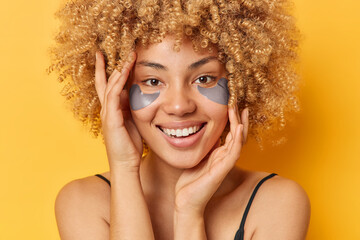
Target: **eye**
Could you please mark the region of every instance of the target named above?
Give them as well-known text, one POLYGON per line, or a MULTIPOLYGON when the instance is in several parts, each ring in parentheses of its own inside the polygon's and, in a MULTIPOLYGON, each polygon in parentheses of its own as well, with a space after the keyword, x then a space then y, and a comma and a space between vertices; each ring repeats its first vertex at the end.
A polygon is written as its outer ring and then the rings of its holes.
POLYGON ((162 83, 158 80, 156 79, 147 79, 149 80, 144 80, 143 83, 148 86, 158 86, 162 83))
POLYGON ((195 80, 194 83, 201 84, 207 84, 211 83, 215 81, 216 77, 212 76, 201 76, 195 80))

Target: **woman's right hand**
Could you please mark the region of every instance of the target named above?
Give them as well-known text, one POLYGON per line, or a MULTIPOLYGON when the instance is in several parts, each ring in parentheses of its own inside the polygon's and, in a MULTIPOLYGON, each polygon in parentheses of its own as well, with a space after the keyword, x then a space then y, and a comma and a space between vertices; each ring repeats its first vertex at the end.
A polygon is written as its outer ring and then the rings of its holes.
POLYGON ((105 63, 103 55, 99 52, 96 53, 95 87, 102 107, 100 113, 105 144, 110 167, 120 167, 132 171, 138 171, 139 169, 143 146, 141 137, 133 121, 131 116, 128 98, 128 92, 124 88, 130 72, 135 62, 136 54, 133 52, 129 54, 128 61, 125 63, 121 73, 116 70, 114 70, 108 80, 106 78, 105 63))

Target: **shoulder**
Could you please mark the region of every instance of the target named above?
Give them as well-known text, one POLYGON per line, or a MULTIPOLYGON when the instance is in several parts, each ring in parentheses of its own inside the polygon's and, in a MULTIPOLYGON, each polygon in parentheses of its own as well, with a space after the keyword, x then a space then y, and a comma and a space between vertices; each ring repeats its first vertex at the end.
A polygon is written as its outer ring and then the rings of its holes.
POLYGON ((61 239, 92 239, 96 236, 100 239, 106 239, 108 232, 108 219, 110 208, 110 189, 107 183, 95 176, 90 176, 88 177, 74 180, 66 184, 60 191, 57 196, 55 203, 55 213, 61 239))
MULTIPOLYGON (((107 183, 103 180, 95 176, 90 176, 83 178, 74 180, 66 184, 59 192, 56 199, 55 206, 56 207, 60 206, 64 207, 68 206, 70 207, 75 204, 80 204, 85 207, 97 204, 101 201, 105 200, 110 193, 110 189, 107 183)), ((60 208, 55 210, 61 210, 60 208)))
POLYGON ((277 175, 272 178, 265 181, 259 189, 252 206, 252 215, 252 220, 256 223, 252 238, 253 240, 260 239, 305 239, 310 218, 310 201, 304 189, 295 181, 277 175))

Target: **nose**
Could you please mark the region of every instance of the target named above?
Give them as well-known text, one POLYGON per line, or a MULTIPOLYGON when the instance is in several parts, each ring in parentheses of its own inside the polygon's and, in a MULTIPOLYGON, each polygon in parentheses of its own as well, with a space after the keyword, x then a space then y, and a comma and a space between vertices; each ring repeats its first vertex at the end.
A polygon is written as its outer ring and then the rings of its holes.
POLYGON ((171 88, 167 89, 166 95, 164 99, 163 108, 166 113, 170 115, 183 116, 187 114, 192 113, 196 110, 196 104, 191 93, 190 89, 185 88, 181 87, 173 87, 175 88, 171 88))

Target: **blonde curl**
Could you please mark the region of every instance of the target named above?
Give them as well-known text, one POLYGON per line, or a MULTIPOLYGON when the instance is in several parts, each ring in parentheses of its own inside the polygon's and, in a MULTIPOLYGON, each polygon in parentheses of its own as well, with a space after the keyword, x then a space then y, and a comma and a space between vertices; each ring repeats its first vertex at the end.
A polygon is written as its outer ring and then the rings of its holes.
POLYGON ((95 137, 101 133, 101 123, 99 115, 101 107, 94 85, 95 51, 102 51, 106 60, 106 71, 109 76, 115 68, 120 71, 130 51, 134 50, 137 44, 144 46, 160 42, 167 34, 175 37, 174 51, 178 51, 184 38, 191 38, 195 51, 206 48, 217 47, 220 61, 224 62, 228 74, 230 97, 229 105, 237 104, 239 110, 249 107, 251 132, 259 142, 266 134, 283 128, 286 124, 287 113, 300 110, 297 95, 298 86, 297 75, 293 68, 296 61, 299 35, 293 18, 289 13, 292 4, 285 0, 146 0, 75 0, 68 3, 55 14, 61 20, 61 26, 55 39, 56 43, 51 50, 52 64, 47 71, 58 71, 58 80, 64 84, 61 94, 65 96, 77 118, 90 127, 90 131, 95 137))

